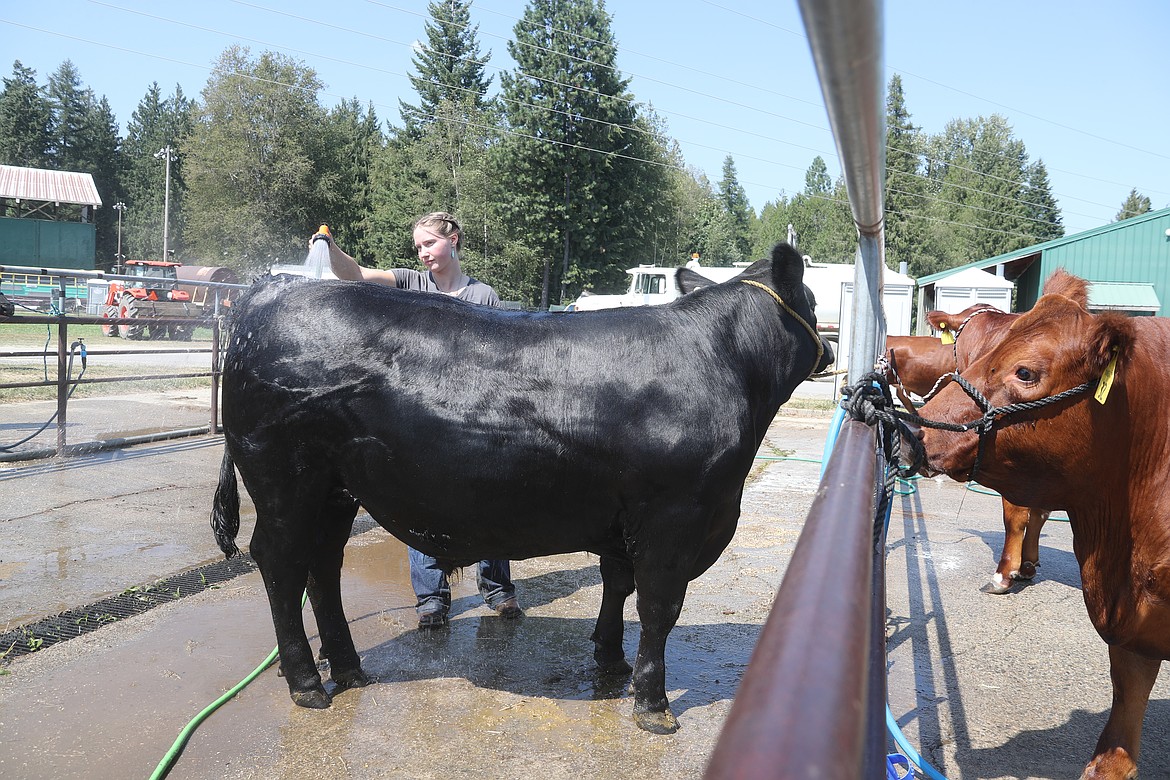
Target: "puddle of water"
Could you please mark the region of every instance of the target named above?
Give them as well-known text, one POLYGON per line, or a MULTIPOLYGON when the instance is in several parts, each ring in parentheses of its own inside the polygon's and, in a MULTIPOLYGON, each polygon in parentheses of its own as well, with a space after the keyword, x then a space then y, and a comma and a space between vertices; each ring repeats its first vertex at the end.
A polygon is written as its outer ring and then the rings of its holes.
POLYGON ((29 564, 25 561, 18 561, 16 562, 0 562, 0 580, 7 579, 20 572, 29 564))

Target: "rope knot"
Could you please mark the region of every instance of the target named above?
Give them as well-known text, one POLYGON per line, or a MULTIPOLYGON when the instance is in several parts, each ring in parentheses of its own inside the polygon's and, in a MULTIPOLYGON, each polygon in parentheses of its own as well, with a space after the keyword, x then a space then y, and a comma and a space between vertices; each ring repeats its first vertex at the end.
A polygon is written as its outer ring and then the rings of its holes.
POLYGON ((887 461, 887 492, 892 494, 894 474, 906 478, 918 472, 925 463, 925 450, 916 433, 912 431, 897 410, 887 381, 883 373, 871 372, 862 377, 857 383, 843 388, 840 405, 852 418, 877 429, 877 434, 887 461), (910 444, 910 462, 906 467, 901 465, 903 439, 910 444))

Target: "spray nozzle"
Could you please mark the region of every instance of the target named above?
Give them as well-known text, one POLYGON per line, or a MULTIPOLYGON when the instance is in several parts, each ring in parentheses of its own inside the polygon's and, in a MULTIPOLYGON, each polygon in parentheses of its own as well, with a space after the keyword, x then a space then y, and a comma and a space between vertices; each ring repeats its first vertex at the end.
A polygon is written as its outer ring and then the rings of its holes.
POLYGON ((327 224, 321 224, 317 233, 312 238, 313 241, 325 240, 327 241, 331 239, 331 233, 327 224))
POLYGON ((72 352, 80 348, 79 354, 81 358, 83 372, 85 368, 87 360, 87 349, 82 338, 80 338, 70 345, 70 351, 72 352))

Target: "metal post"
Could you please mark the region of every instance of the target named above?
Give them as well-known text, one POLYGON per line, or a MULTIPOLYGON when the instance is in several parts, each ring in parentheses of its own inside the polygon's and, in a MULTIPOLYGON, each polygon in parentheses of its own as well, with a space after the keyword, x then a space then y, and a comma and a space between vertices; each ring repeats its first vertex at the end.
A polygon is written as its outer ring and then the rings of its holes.
POLYGON ((871 370, 885 343, 885 318, 881 307, 884 259, 885 105, 881 34, 882 0, 800 0, 800 5, 847 186, 852 212, 860 237, 855 273, 848 381, 853 384, 871 370))
POLYGON ((119 201, 112 206, 117 211, 118 215, 117 238, 117 250, 115 258, 116 265, 120 266, 122 259, 122 221, 123 213, 126 208, 124 202, 119 201))
POLYGON ((164 217, 163 242, 163 253, 162 260, 167 262, 170 258, 169 249, 169 200, 170 178, 170 163, 174 160, 172 147, 167 145, 153 156, 159 159, 165 159, 164 217))
POLYGON ((210 434, 215 435, 219 433, 219 411, 218 407, 220 379, 222 371, 222 363, 220 350, 221 336, 221 318, 218 311, 218 289, 216 295, 216 309, 212 321, 213 340, 212 349, 212 368, 210 409, 211 415, 209 423, 210 434))
POLYGON ((56 442, 56 456, 62 455, 67 445, 66 435, 67 419, 68 384, 68 337, 66 319, 62 310, 58 324, 57 353, 58 370, 57 393, 56 442))

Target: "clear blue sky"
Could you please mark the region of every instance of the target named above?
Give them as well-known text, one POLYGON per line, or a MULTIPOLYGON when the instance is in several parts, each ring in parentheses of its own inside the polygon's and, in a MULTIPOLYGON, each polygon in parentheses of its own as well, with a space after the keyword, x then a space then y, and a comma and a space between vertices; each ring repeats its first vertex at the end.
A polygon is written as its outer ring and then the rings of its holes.
MULTIPOLYGON (((1154 209, 1170 205, 1170 45, 1170 4, 1164 0, 1124 0, 1111 6, 1085 0, 984 0, 978 4, 929 0, 891 0, 885 3, 884 45, 886 76, 899 72, 913 121, 929 133, 939 133, 950 119, 1004 114, 1032 158, 1044 160, 1069 234, 1108 224, 1133 186, 1151 198, 1154 209)), ((14 59, 35 70, 40 84, 67 58, 76 65, 86 86, 107 99, 123 128, 151 83, 157 81, 167 97, 178 83, 189 97, 198 97, 219 54, 232 43, 284 53, 314 68, 327 86, 320 99, 327 107, 353 97, 373 104, 380 118, 399 123, 398 100, 416 101, 409 84, 411 42, 425 36, 426 0, 272 0, 165 3, 148 0, 60 0, 20 3, 0 3, 1 74, 9 77, 14 59)), ((840 168, 796 1, 776 3, 724 0, 610 0, 607 6, 619 46, 618 64, 638 102, 652 104, 682 148, 688 165, 718 182, 726 154, 733 155, 740 180, 756 212, 782 192, 800 192, 809 163, 819 153, 835 177, 840 168)), ((471 11, 483 53, 491 52, 488 74, 513 67, 505 46, 526 4, 521 0, 476 0, 471 11)))

